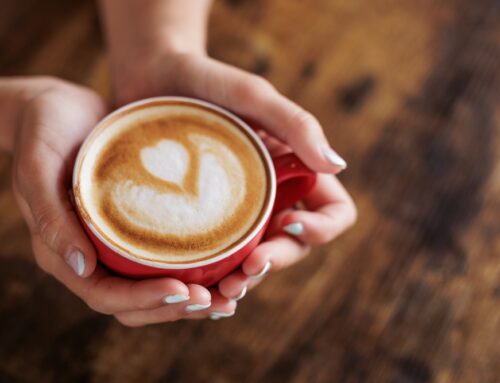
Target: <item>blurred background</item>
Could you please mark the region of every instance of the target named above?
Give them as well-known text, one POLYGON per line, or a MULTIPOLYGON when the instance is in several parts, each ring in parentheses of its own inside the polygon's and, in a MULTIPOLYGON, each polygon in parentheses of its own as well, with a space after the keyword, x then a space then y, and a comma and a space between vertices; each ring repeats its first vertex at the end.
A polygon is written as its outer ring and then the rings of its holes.
MULTIPOLYGON (((242 301, 234 318, 217 321, 187 321, 136 329, 125 328, 112 318, 94 313, 56 281, 39 270, 32 258, 28 233, 10 191, 10 157, 0 154, 0 382, 298 382, 495 383, 500 381, 500 15, 499 0, 400 1, 388 0, 215 0, 210 25, 209 51, 212 56, 268 78, 279 90, 319 117, 334 148, 346 159, 350 166, 340 177, 359 205, 358 225, 329 245, 317 249, 302 263, 268 278, 242 301)), ((109 96, 107 60, 94 1, 80 0, 2 0, 0 7, 0 75, 50 74, 86 84, 109 96)))

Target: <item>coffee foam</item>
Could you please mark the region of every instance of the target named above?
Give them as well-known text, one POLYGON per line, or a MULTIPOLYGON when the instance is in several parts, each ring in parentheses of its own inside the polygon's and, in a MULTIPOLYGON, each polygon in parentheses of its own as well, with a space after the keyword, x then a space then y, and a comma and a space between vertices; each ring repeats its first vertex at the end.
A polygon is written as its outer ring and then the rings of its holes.
POLYGON ((83 209, 97 231, 109 242, 132 256, 146 260, 170 263, 189 263, 213 257, 233 247, 255 227, 266 203, 268 176, 262 155, 246 133, 224 116, 193 106, 162 104, 140 108, 119 118, 112 119, 101 127, 97 139, 88 147, 80 169, 79 195, 83 209))

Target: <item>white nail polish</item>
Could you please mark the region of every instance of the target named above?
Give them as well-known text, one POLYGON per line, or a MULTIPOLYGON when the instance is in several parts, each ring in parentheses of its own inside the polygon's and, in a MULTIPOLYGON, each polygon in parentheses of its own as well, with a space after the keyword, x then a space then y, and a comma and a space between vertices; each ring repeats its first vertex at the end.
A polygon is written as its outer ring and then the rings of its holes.
POLYGON ((283 227, 283 230, 289 234, 294 235, 300 235, 304 233, 304 226, 303 224, 299 222, 295 222, 287 225, 283 227))
POLYGON ((163 302, 166 304, 172 304, 184 302, 188 300, 189 300, 189 296, 184 295, 180 294, 176 294, 178 295, 168 295, 163 298, 163 302))
POLYGON ((322 151, 326 159, 331 163, 343 169, 347 168, 347 164, 345 160, 336 153, 332 148, 328 147, 323 147, 322 151))
POLYGON ((68 264, 78 276, 82 276, 84 274, 85 268, 85 259, 83 253, 79 250, 76 249, 71 251, 66 260, 68 264))
POLYGON ((247 291, 247 286, 245 286, 241 291, 239 295, 237 297, 233 298, 235 301, 239 301, 240 300, 246 295, 247 291))
POLYGON ((205 305, 199 304, 193 304, 186 306, 186 311, 190 313, 193 312, 204 310, 210 307, 211 305, 211 303, 209 303, 205 305))
POLYGON ((258 274, 249 277, 249 278, 254 280, 262 278, 262 277, 268 273, 271 267, 271 263, 268 261, 263 268, 258 274))
POLYGON ((212 312, 210 315, 210 319, 215 320, 217 320, 223 318, 227 318, 232 316, 236 313, 234 311, 230 313, 220 312, 212 312))

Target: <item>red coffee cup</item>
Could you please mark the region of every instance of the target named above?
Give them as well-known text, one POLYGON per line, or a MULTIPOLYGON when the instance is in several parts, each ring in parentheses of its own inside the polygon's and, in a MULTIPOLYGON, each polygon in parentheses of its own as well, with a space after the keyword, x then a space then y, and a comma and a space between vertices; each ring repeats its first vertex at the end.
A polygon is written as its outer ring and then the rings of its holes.
POLYGON ((225 109, 210 103, 195 99, 180 97, 157 97, 136 102, 125 106, 115 111, 103 119, 96 127, 83 144, 76 159, 73 176, 73 194, 76 211, 84 229, 96 247, 99 261, 109 269, 123 276, 139 279, 154 277, 170 277, 178 279, 186 283, 195 283, 210 287, 239 266, 261 240, 273 214, 291 206, 309 193, 316 181, 316 174, 308 168, 292 153, 286 154, 272 159, 269 153, 259 137, 246 122, 225 109), (102 236, 82 208, 79 187, 79 177, 81 165, 86 152, 92 143, 99 139, 99 134, 111 120, 115 121, 124 115, 147 106, 153 103, 173 103, 196 108, 202 108, 232 121, 235 125, 244 130, 260 151, 269 175, 269 186, 268 199, 259 220, 252 231, 242 239, 231 249, 211 258, 186 264, 179 264, 146 260, 135 257, 116 247, 102 236))

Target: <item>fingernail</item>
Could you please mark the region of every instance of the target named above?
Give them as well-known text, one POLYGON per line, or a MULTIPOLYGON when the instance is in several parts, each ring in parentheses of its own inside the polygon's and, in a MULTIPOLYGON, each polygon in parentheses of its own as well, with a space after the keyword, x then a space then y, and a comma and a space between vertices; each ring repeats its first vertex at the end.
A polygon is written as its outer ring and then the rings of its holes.
POLYGON ((85 259, 84 255, 80 250, 76 249, 73 249, 69 254, 66 260, 68 264, 78 276, 82 276, 84 274, 85 268, 85 259))
POLYGON ((211 303, 209 303, 205 305, 199 304, 193 304, 186 306, 186 310, 187 312, 191 312, 200 311, 209 308, 211 305, 211 303))
POLYGON ((331 148, 329 147, 323 147, 322 151, 325 157, 330 163, 339 167, 344 170, 347 166, 347 165, 346 161, 337 153, 331 148))
POLYGON ((233 300, 238 301, 240 300, 246 295, 247 291, 247 286, 245 286, 241 291, 239 295, 237 297, 233 298, 233 300))
POLYGON ((215 311, 210 314, 210 319, 214 320, 218 320, 218 319, 230 317, 234 315, 235 313, 235 311, 234 311, 230 313, 220 312, 215 311))
POLYGON ((166 304, 173 304, 183 302, 189 300, 189 296, 180 294, 176 294, 178 295, 168 295, 163 298, 163 302, 166 304))
POLYGON ((263 268, 259 273, 255 275, 249 276, 250 279, 254 279, 253 280, 262 278, 263 276, 267 274, 271 267, 271 263, 268 261, 263 268))
POLYGON ((287 225, 283 227, 283 230, 289 234, 294 235, 300 235, 304 233, 304 226, 303 224, 299 222, 295 222, 287 225))

